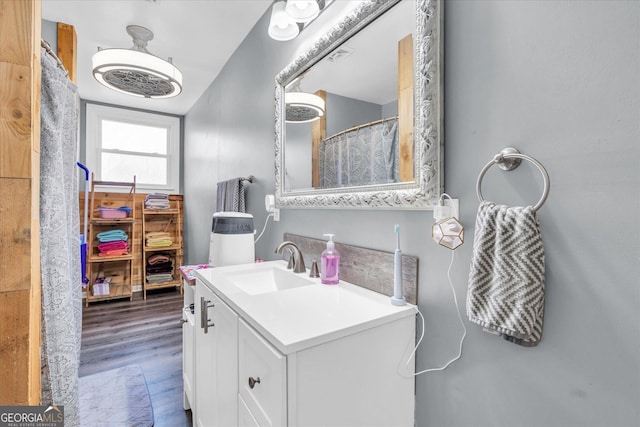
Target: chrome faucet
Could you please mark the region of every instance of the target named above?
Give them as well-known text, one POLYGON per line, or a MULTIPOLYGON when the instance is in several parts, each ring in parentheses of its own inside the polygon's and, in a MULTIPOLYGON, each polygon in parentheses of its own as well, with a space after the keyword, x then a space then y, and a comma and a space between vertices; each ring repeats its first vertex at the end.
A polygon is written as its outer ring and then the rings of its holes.
MULTIPOLYGON (((293 259, 293 271, 296 273, 305 273, 306 269, 303 256, 301 251, 298 246, 294 243, 290 241, 285 241, 276 248, 275 253, 282 253, 283 248, 288 247, 291 251, 291 256, 293 259)), ((290 262, 287 268, 290 269, 292 268, 291 264, 290 262)))

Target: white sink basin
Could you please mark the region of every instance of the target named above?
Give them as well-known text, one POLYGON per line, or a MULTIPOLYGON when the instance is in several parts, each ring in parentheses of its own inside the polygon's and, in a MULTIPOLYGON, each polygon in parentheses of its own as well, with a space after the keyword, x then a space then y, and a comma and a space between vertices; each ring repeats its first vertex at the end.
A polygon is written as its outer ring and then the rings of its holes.
POLYGON ((292 289, 313 284, 315 283, 301 273, 297 274, 287 270, 271 266, 267 266, 263 268, 255 268, 248 270, 244 270, 229 272, 225 274, 225 278, 238 288, 247 294, 254 295, 292 289))

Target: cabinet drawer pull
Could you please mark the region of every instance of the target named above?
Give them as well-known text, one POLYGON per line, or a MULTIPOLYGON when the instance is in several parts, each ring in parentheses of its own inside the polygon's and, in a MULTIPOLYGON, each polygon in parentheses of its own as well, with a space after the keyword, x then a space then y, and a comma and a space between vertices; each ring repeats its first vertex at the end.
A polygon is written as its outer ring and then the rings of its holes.
POLYGON ((258 376, 255 380, 253 377, 249 377, 248 382, 250 389, 252 389, 254 388, 256 384, 260 384, 260 379, 258 376))
POLYGON ((216 306, 209 300, 205 300, 205 297, 200 297, 201 302, 200 307, 200 312, 201 316, 200 321, 200 326, 204 331, 205 334, 208 333, 208 328, 215 325, 213 321, 208 318, 208 309, 216 306))
POLYGON ((206 314, 205 303, 205 299, 204 297, 200 297, 200 307, 199 305, 200 311, 200 327, 203 328, 206 322, 206 314))

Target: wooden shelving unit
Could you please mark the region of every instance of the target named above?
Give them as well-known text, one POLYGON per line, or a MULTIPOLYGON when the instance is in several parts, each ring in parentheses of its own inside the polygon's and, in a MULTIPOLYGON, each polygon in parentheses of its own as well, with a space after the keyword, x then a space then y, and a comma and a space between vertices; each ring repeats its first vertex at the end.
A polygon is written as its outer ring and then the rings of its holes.
POLYGON ((133 299, 133 263, 134 257, 132 248, 136 226, 135 218, 136 214, 135 198, 136 190, 135 175, 132 182, 95 181, 92 173, 88 233, 87 273, 89 284, 86 290, 86 298, 85 303, 87 307, 90 302, 124 298, 133 299), (127 255, 109 256, 100 256, 98 247, 99 243, 97 235, 102 232, 121 228, 128 236, 129 251, 127 255), (99 206, 110 208, 117 208, 123 206, 131 207, 131 211, 126 218, 116 218, 112 219, 100 217, 99 206), (96 281, 100 277, 110 278, 109 289, 109 294, 103 295, 94 295, 93 287, 96 281), (128 192, 109 193, 104 196, 96 196, 96 186, 105 187, 124 187, 128 192))
POLYGON ((142 263, 143 273, 142 277, 144 298, 146 300, 148 290, 172 287, 179 287, 181 295, 183 291, 182 284, 182 280, 179 269, 182 264, 182 256, 183 252, 182 239, 182 213, 179 202, 174 201, 170 201, 170 209, 148 209, 143 207, 142 212, 142 263), (172 261, 172 268, 171 273, 173 278, 170 282, 154 283, 147 282, 147 262, 148 258, 156 254, 166 254, 172 261), (148 247, 146 243, 146 235, 151 232, 168 232, 172 241, 172 246, 160 247, 148 247))

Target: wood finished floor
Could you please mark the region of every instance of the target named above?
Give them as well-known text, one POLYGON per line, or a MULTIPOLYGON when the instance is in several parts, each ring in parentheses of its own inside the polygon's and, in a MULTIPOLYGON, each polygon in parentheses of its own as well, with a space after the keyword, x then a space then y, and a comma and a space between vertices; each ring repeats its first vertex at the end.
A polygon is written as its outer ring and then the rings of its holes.
POLYGON ((182 327, 180 321, 182 314, 183 299, 178 290, 168 289, 148 293, 146 302, 140 293, 135 293, 133 302, 126 299, 92 303, 83 309, 83 328, 81 345, 80 377, 97 373, 128 365, 137 365, 141 367, 145 375, 154 412, 155 427, 192 427, 191 411, 183 410, 182 353, 182 327))

